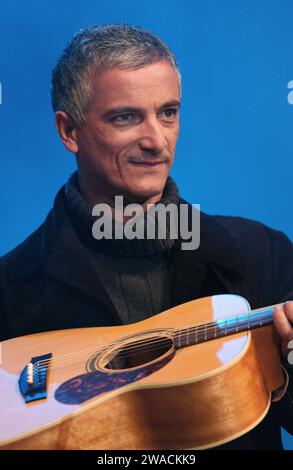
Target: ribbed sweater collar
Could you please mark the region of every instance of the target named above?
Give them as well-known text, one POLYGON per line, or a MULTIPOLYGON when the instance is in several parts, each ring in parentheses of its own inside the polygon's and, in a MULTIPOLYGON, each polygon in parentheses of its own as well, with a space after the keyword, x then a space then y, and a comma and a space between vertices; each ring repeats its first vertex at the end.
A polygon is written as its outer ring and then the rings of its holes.
MULTIPOLYGON (((169 217, 167 218, 166 235, 163 239, 158 237, 158 232, 156 232, 156 238, 152 239, 136 239, 130 240, 124 236, 122 239, 105 239, 97 240, 93 237, 92 233, 93 223, 99 218, 92 216, 92 208, 88 202, 84 199, 80 192, 79 186, 78 173, 74 172, 65 185, 65 191, 68 213, 74 229, 82 243, 92 250, 106 252, 122 256, 144 256, 159 253, 172 248, 175 244, 175 240, 171 238, 171 230, 169 217)), ((166 205, 171 204, 179 204, 179 194, 177 186, 171 177, 168 177, 163 193, 162 198, 154 205, 161 204, 166 205)), ((143 217, 146 225, 147 214, 145 213, 143 217)))

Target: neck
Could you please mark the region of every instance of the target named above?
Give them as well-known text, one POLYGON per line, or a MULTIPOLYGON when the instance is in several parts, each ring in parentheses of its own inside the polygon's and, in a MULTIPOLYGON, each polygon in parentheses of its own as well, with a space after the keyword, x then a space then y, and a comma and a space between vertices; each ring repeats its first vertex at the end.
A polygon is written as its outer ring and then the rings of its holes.
POLYGON ((228 336, 242 332, 251 330, 265 326, 273 323, 273 315, 275 307, 283 304, 277 304, 243 313, 231 316, 209 323, 193 325, 187 328, 179 329, 176 331, 175 338, 175 348, 180 349, 189 346, 205 342, 222 337, 228 336))
POLYGON ((79 176, 79 185, 81 194, 88 204, 92 207, 98 204, 107 204, 111 209, 113 218, 117 218, 121 220, 121 217, 125 221, 133 216, 125 216, 123 212, 125 206, 131 204, 137 204, 141 206, 143 213, 147 211, 149 207, 147 206, 152 205, 161 200, 163 195, 163 191, 158 194, 153 195, 149 197, 139 196, 132 195, 127 193, 123 194, 119 194, 119 196, 123 196, 123 207, 119 206, 116 202, 115 198, 118 194, 108 192, 102 188, 99 184, 99 192, 95 192, 90 189, 90 185, 84 184, 84 180, 79 176))

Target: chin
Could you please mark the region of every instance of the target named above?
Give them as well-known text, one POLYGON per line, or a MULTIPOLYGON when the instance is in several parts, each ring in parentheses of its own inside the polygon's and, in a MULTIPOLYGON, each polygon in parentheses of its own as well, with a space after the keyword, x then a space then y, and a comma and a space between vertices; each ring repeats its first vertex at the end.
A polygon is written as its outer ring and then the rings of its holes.
POLYGON ((149 199, 152 199, 158 197, 158 199, 160 199, 164 189, 166 181, 166 179, 165 179, 158 182, 148 182, 148 184, 135 184, 135 187, 133 187, 131 192, 135 199, 139 200, 139 201, 143 202, 149 199))

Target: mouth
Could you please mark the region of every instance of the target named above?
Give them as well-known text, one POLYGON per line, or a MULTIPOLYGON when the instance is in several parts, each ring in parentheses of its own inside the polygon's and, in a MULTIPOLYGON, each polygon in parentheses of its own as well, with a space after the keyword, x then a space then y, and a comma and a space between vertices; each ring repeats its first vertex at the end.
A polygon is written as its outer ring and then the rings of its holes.
POLYGON ((162 165, 166 163, 166 160, 162 161, 153 162, 147 161, 130 161, 130 163, 136 165, 136 166, 140 166, 149 168, 152 167, 156 167, 162 165))

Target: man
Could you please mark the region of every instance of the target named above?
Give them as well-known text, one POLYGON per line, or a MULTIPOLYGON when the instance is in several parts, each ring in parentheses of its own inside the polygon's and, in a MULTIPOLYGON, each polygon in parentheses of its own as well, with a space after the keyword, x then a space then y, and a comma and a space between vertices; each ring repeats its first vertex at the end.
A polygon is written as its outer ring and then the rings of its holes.
MULTIPOLYGON (((52 98, 56 127, 64 146, 76 156, 78 170, 58 193, 53 208, 43 225, 18 247, 1 259, 0 266, 1 338, 5 339, 36 332, 67 328, 112 325, 135 322, 189 300, 221 293, 233 293, 245 296, 253 309, 293 299, 293 246, 286 236, 257 222, 237 217, 211 216, 201 213, 201 243, 197 250, 183 251, 178 241, 170 236, 169 225, 165 239, 95 239, 92 232, 93 224, 92 207, 101 202, 114 209, 115 195, 123 196, 124 204, 139 203, 147 214, 147 204, 179 204, 185 202, 180 199, 176 185, 168 175, 172 166, 179 129, 179 113, 181 88, 180 75, 174 56, 159 38, 144 30, 123 25, 104 27, 92 27, 79 32, 65 49, 54 70, 52 81, 52 98)), ((280 402, 272 404, 269 414, 256 429, 222 447, 244 449, 281 448, 280 424, 293 433, 293 405, 289 387, 288 392, 280 402)), ((281 339, 282 356, 290 374, 290 365, 286 360, 289 340, 293 338, 293 305, 289 302, 275 312, 274 322, 281 339)))

